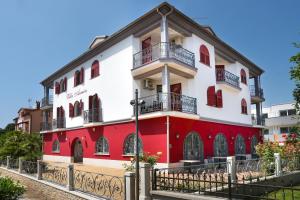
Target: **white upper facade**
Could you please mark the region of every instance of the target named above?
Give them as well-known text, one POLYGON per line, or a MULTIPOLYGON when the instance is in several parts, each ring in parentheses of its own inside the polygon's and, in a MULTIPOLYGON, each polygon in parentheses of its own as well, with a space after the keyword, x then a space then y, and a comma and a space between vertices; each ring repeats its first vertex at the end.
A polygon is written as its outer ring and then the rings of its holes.
MULTIPOLYGON (((185 33, 171 23, 172 15, 170 15, 170 21, 165 24, 167 28, 167 40, 163 35, 163 25, 162 21, 157 27, 153 21, 153 28, 145 28, 141 31, 135 32, 124 37, 117 42, 96 52, 93 48, 100 48, 102 44, 109 43, 110 37, 93 46, 88 52, 90 57, 83 60, 84 54, 72 62, 72 67, 66 66, 42 82, 46 89, 53 88, 52 93, 45 96, 53 95, 53 119, 61 118, 59 107, 63 108, 63 117, 65 121, 65 128, 79 127, 94 121, 86 118, 92 118, 96 114, 90 110, 95 108, 91 102, 97 102, 97 114, 99 111, 99 123, 130 119, 133 115, 133 108, 130 104, 136 89, 139 91, 139 97, 145 101, 140 113, 142 116, 151 117, 169 114, 177 116, 246 125, 252 125, 250 109, 252 100, 250 89, 250 78, 259 77, 263 70, 256 73, 250 72, 251 66, 247 66, 233 56, 223 54, 216 45, 195 33, 185 33), (200 48, 203 44, 207 48, 209 55, 209 64, 204 64, 200 54, 200 48), (221 105, 208 105, 212 98, 208 91, 208 87, 214 87, 216 104, 221 101, 221 105), (92 63, 99 61, 99 75, 91 79, 92 63), (76 71, 84 71, 82 84, 74 85, 76 71), (57 93, 55 88, 57 83, 61 83, 66 79, 66 90, 57 93), (242 82, 241 71, 245 72, 247 81, 242 82), (78 106, 82 110, 79 114, 75 108, 75 101, 78 106), (221 99, 217 94, 221 90, 221 99), (94 98, 96 94, 98 98, 98 103, 94 98), (163 58, 165 52, 169 55, 163 58), (221 74, 217 73, 220 69, 221 64, 221 74), (245 102, 244 108, 241 102, 245 102)), ((215 37, 213 33, 207 33, 209 37, 215 37)))

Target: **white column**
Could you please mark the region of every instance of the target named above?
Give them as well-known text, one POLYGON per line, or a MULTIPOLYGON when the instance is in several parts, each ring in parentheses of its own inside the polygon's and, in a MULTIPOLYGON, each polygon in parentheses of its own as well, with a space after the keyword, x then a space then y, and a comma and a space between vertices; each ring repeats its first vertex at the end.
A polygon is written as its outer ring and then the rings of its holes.
POLYGON ((124 176, 125 178, 125 185, 124 183, 125 191, 125 200, 135 200, 135 173, 133 172, 126 172, 124 176))
POLYGON ((282 175, 281 162, 281 157, 279 153, 274 153, 275 165, 275 176, 280 176, 282 175))
POLYGON ((150 182, 151 184, 150 177, 150 171, 151 165, 148 163, 141 163, 140 172, 140 200, 151 200, 150 191, 150 182))
POLYGON ((227 158, 227 170, 228 174, 230 174, 232 182, 236 182, 236 169, 235 156, 230 156, 228 157, 227 158))
POLYGON ((163 105, 163 110, 170 110, 170 73, 168 69, 168 65, 166 64, 165 64, 162 71, 162 94, 163 92, 161 99, 162 97, 163 105))
POLYGON ((18 168, 19 173, 23 173, 22 172, 23 165, 22 167, 23 162, 22 164, 23 160, 20 156, 19 161, 19 170, 18 168))
POLYGON ((42 161, 41 160, 37 160, 37 179, 40 180, 42 179, 42 161))

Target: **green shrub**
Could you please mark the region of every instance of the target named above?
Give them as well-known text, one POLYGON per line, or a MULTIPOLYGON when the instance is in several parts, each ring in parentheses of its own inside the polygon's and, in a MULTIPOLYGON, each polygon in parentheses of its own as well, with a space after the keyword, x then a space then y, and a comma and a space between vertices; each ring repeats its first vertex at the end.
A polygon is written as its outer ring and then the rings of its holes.
POLYGON ((15 183, 11 178, 5 177, 0 177, 0 199, 3 200, 15 200, 19 198, 20 196, 24 194, 25 190, 25 188, 21 185, 19 183, 15 183))

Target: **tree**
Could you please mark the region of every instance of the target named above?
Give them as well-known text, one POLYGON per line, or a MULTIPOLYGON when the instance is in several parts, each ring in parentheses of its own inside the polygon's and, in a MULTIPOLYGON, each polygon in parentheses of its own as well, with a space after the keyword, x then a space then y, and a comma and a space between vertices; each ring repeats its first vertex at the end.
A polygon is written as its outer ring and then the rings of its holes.
POLYGON ((14 123, 10 123, 6 125, 5 130, 6 132, 10 131, 14 131, 15 129, 15 124, 14 123))
MULTIPOLYGON (((295 82, 296 87, 293 91, 293 95, 295 102, 295 106, 298 112, 299 112, 300 106, 300 52, 298 52, 298 53, 290 58, 290 61, 293 65, 290 70, 290 74, 291 80, 294 80, 295 82)), ((298 43, 294 43, 294 45, 296 48, 300 48, 300 44, 298 43)))

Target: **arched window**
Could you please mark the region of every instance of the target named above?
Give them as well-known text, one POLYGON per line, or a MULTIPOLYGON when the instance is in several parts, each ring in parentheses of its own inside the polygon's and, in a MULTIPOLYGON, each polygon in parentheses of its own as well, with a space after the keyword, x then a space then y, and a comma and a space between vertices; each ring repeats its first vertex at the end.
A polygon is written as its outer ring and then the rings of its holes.
POLYGON ((255 148, 258 143, 257 137, 256 136, 252 136, 251 141, 251 151, 252 157, 254 155, 255 157, 256 153, 256 149, 255 148))
POLYGON ((81 107, 79 102, 77 100, 74 104, 74 115, 75 117, 81 115, 81 107))
POLYGON ((246 148, 244 138, 239 134, 238 134, 235 140, 235 154, 246 154, 246 148))
POLYGON ((84 70, 82 67, 81 69, 76 71, 74 75, 74 86, 76 86, 83 83, 84 79, 84 70))
MULTIPOLYGON (((128 135, 124 142, 124 148, 123 146, 124 151, 124 155, 134 155, 135 153, 135 134, 132 134, 128 135)), ((143 149, 142 144, 142 142, 139 136, 138 147, 139 145, 139 153, 142 153, 143 149)))
POLYGON ((247 103, 245 99, 243 98, 241 101, 241 113, 243 114, 247 114, 247 103))
POLYGON ((99 69, 100 65, 99 67, 99 62, 100 61, 96 60, 92 63, 91 72, 91 78, 97 77, 99 74, 99 69))
POLYGON ((228 147, 226 139, 224 135, 220 133, 221 134, 216 135, 215 139, 214 140, 214 156, 217 157, 226 157, 228 154, 228 147))
POLYGON ((57 138, 53 143, 52 146, 52 152, 59 153, 60 151, 60 144, 57 138))
POLYGON ((244 69, 241 69, 240 73, 241 81, 242 83, 247 84, 247 78, 246 73, 244 69))
POLYGON ((209 66, 210 66, 210 59, 209 52, 206 46, 205 45, 201 45, 200 48, 200 62, 201 62, 209 66))
POLYGON ((184 141, 184 160, 198 160, 202 161, 204 160, 203 149, 203 143, 199 136, 199 134, 195 132, 190 132, 186 137, 184 141))
POLYGON ((102 136, 97 140, 95 148, 95 153, 98 154, 109 154, 109 147, 107 139, 104 137, 102 136))

